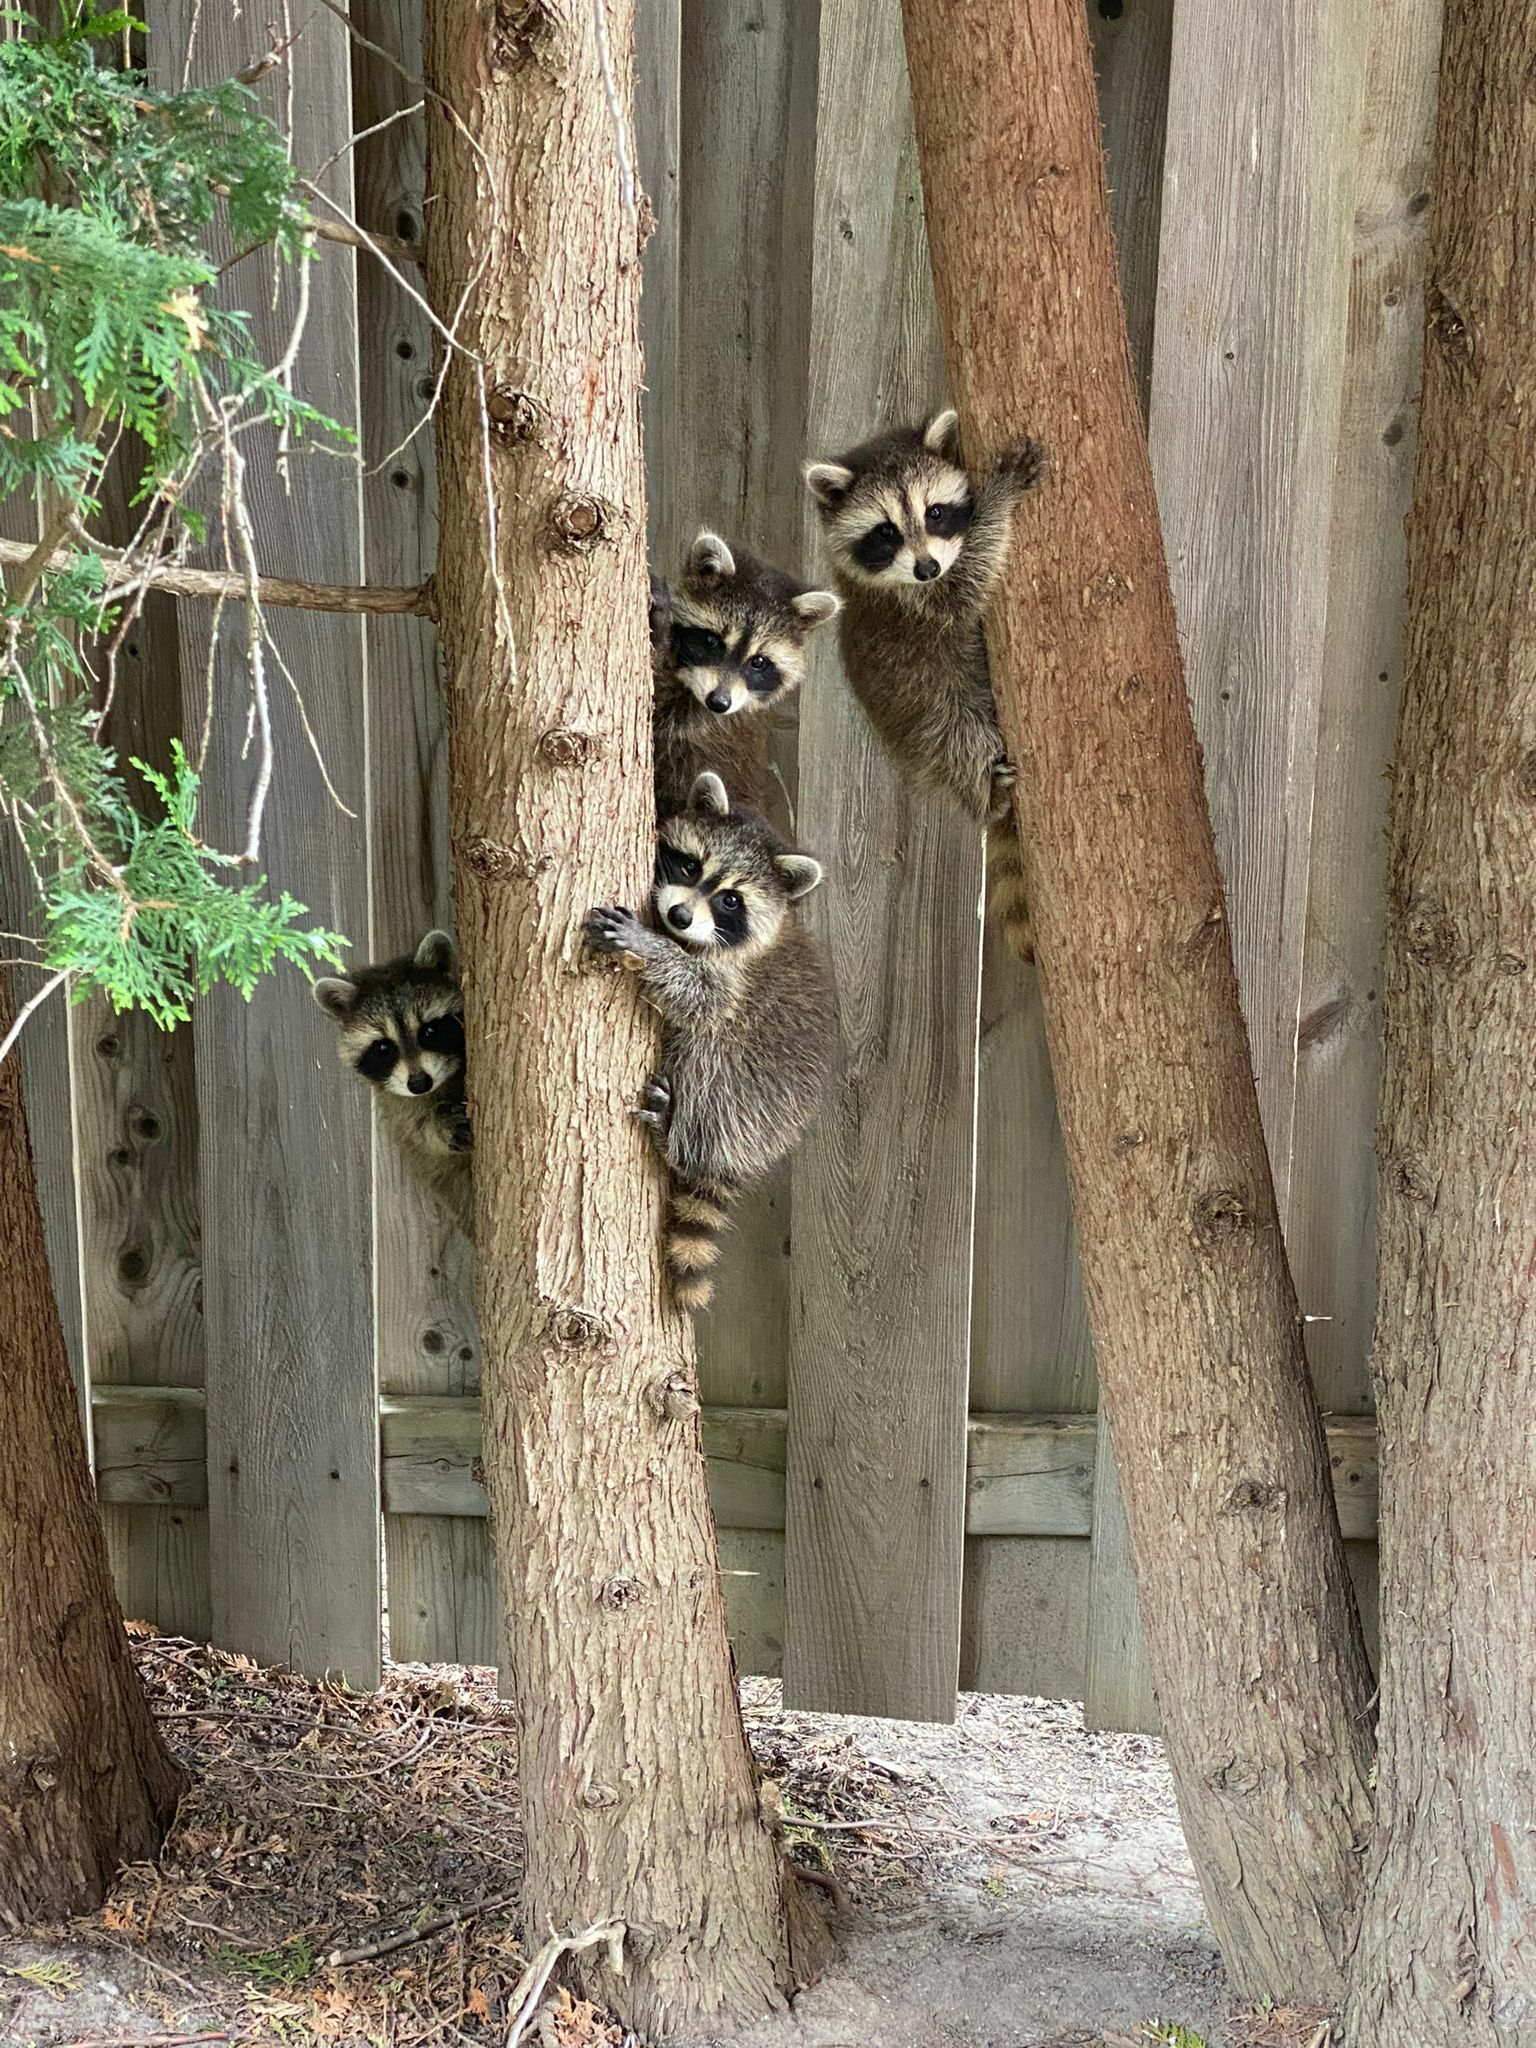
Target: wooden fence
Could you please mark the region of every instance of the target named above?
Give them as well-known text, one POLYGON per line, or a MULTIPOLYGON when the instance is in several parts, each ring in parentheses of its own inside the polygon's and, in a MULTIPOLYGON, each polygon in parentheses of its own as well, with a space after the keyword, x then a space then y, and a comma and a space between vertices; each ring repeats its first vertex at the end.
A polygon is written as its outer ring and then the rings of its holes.
MULTIPOLYGON (((1122 267, 1265 1117, 1344 1517, 1369 1614, 1375 1502, 1367 1354, 1373 1305, 1373 1160, 1385 785, 1396 698, 1439 0, 1090 1, 1122 267)), ((1100 1424, 1035 980, 982 939, 976 835, 891 776, 824 651, 776 751, 787 811, 830 872, 813 911, 838 973, 843 1076, 791 1175, 744 1214, 703 1343, 707 1441, 738 1655, 805 1705, 947 1719, 957 1685, 1082 1697, 1097 1725, 1152 1725, 1116 1480, 1100 1424)), ((299 1668, 374 1681, 385 1591, 395 1657, 495 1662, 500 1632, 483 1516, 470 1261, 401 1182, 299 976, 286 973, 244 1004, 217 994, 173 1037, 95 1006, 40 1011, 24 1050, 52 1255, 87 1408, 111 1549, 128 1611, 299 1668)), ((815 560, 798 464, 943 395, 896 0, 640 0, 638 147, 659 223, 644 270, 652 543, 663 564, 705 522, 793 567, 815 560)), ((352 817, 328 802, 291 705, 282 709, 267 858, 271 877, 376 955, 449 918, 443 728, 431 631, 422 621, 285 615, 275 626, 352 817)), ((434 340, 421 309, 378 264, 328 244, 298 369, 304 390, 359 429, 365 467, 310 458, 282 485, 251 450, 263 568, 333 580, 419 581, 434 556, 429 402, 434 340)), ((306 167, 418 98, 418 0, 351 0, 362 43, 319 9, 266 91, 306 167)), ((151 756, 196 715, 205 674, 239 692, 238 621, 157 600, 128 648, 117 740, 151 756)), ((422 123, 405 117, 362 141, 325 174, 340 209, 409 242, 424 232, 422 123)), ((225 75, 259 54, 256 15, 150 0, 151 52, 171 77, 225 75)), ((217 831, 240 815, 246 770, 231 730, 211 763, 217 831)), ((268 341, 292 319, 253 259, 232 272, 268 341)))

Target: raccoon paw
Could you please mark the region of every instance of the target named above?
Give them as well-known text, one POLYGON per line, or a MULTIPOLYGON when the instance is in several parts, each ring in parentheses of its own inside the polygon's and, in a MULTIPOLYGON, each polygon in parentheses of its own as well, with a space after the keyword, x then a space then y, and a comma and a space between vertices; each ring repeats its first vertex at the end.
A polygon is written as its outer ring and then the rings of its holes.
POLYGON ((1026 435, 1017 443, 1003 452, 997 460, 996 471, 999 479, 1021 496, 1044 483, 1050 468, 1050 456, 1043 443, 1026 435))
POLYGON ((671 1115, 673 1097, 671 1085, 665 1075, 653 1074, 647 1080, 641 1092, 640 1105, 631 1113, 640 1121, 645 1124, 659 1137, 664 1135, 671 1115))
POLYGON ((1000 757, 990 769, 989 802, 989 821, 996 824, 1007 816, 1011 808, 1011 793, 1018 779, 1018 769, 1011 761, 1000 757))
POLYGON ((469 1153, 473 1148, 472 1132, 467 1118, 460 1116, 451 1123, 448 1130, 448 1143, 450 1151, 457 1154, 469 1153))
POLYGON ((645 929, 626 906, 596 907, 589 912, 583 927, 586 944, 590 951, 599 955, 617 957, 625 967, 632 971, 641 965, 641 949, 646 934, 645 929))

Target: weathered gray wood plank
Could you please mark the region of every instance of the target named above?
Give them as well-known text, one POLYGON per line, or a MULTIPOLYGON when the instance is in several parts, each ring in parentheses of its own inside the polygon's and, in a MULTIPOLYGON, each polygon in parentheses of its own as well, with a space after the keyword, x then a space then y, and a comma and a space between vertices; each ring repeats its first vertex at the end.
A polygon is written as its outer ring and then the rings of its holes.
MULTIPOLYGON (((292 969, 265 980, 249 1005, 222 991, 202 1003, 198 1036, 208 1376, 212 1614, 217 1639, 263 1661, 372 1684, 379 1673, 380 1559, 370 1253, 367 1107, 357 1084, 338 1070, 330 1028, 292 969)), ((322 922, 366 944, 364 651, 359 621, 292 612, 268 624, 301 689, 334 782, 358 815, 347 819, 330 803, 281 677, 271 678, 277 765, 262 861, 274 887, 290 887, 322 922)), ((243 445, 262 568, 342 583, 359 581, 362 567, 359 474, 352 464, 309 452, 290 463, 287 490, 275 472, 271 437, 248 436, 243 445)), ((296 360, 297 387, 336 418, 357 420, 357 364, 353 254, 329 244, 313 265, 310 317, 296 360)), ((214 667, 221 704, 206 781, 205 830, 215 844, 239 846, 256 762, 241 762, 246 684, 240 649, 243 607, 227 608, 214 667)), ((322 12, 305 26, 293 104, 295 159, 318 166, 351 132, 350 43, 342 23, 322 12)), ((253 256, 230 274, 252 316, 256 348, 275 360, 292 331, 298 278, 289 269, 274 310, 269 262, 253 256)), ((193 78, 227 77, 265 47, 253 17, 203 8, 193 49, 193 78)), ((150 46, 177 75, 191 34, 195 0, 165 0, 150 46)), ((181 614, 183 677, 201 677, 208 619, 186 607, 181 614)), ((257 88, 280 116, 285 110, 282 68, 257 88)), ((349 156, 327 176, 344 204, 352 198, 349 156)))
POLYGON ((1381 0, 1373 7, 1356 194, 1348 331, 1328 571, 1327 613, 1299 1036, 1294 1182, 1289 1237, 1301 1306, 1310 1317, 1307 1348, 1320 1398, 1332 1406, 1365 1409, 1371 1404, 1369 1356, 1375 1307, 1375 1126, 1379 1093, 1380 1011, 1376 993, 1385 904, 1387 777, 1395 735, 1406 580, 1405 519, 1411 499, 1423 326, 1423 295, 1442 0, 1381 0))
MULTIPOLYGON (((453 928, 447 810, 447 737, 434 628, 424 619, 378 618, 367 621, 369 720, 369 948, 374 958, 412 950, 426 929, 453 928)), ((370 582, 409 585, 431 574, 436 552, 436 482, 431 427, 412 435, 431 401, 435 378, 433 332, 425 315, 380 265, 360 257, 357 272, 364 562, 370 582)), ((458 1232, 444 1224, 385 1143, 374 1146, 375 1295, 379 1386, 387 1392, 457 1394, 479 1389, 472 1250, 458 1232)), ((481 1620, 484 1590, 494 1584, 488 1557, 465 1557, 484 1533, 391 1522, 385 1523, 391 1652, 403 1660, 481 1662, 487 1639, 481 1620), (466 1568, 477 1592, 468 1599, 444 1593, 466 1568), (474 1642, 455 1643, 456 1617, 474 1630, 474 1642), (416 1634, 415 1617, 431 1614, 429 1640, 416 1634)), ((418 242, 424 233, 425 129, 419 116, 400 120, 358 146, 354 155, 358 217, 365 228, 418 242)), ((358 44, 352 54, 353 122, 361 132, 421 98, 397 68, 358 44)), ((355 0, 352 12, 363 34, 419 77, 421 0, 355 0)))
POLYGON ((1181 0, 1174 17, 1150 420, 1152 457, 1189 682, 1227 894, 1229 918, 1282 1221, 1288 1217, 1310 827, 1327 609, 1331 509, 1345 351, 1356 154, 1369 9, 1308 0, 1237 9, 1218 0, 1181 0))
MULTIPOLYGON (((675 443, 662 473, 664 491, 676 493, 657 532, 669 566, 698 528, 707 525, 794 571, 804 560, 804 533, 799 465, 804 447, 810 296, 809 257, 815 131, 817 15, 816 1, 681 0, 677 354, 670 390, 657 358, 650 415, 675 443)), ((784 1402, 789 1310, 790 1180, 782 1173, 740 1205, 722 1262, 715 1305, 698 1323, 701 1385, 709 1401, 747 1405, 784 1402)), ((795 816, 797 722, 792 710, 777 722, 771 751, 781 793, 777 820, 788 827, 795 816)))
MULTIPOLYGON (((837 981, 843 1069, 832 1099, 795 1160, 784 1674, 786 1700, 798 1706, 944 1721, 953 1717, 958 1676, 973 1207, 981 866, 979 834, 949 805, 914 797, 897 782, 824 650, 810 678, 801 717, 801 834, 829 866, 808 919, 829 947, 837 981)), ((815 212, 810 412, 811 451, 835 451, 883 422, 917 414, 943 394, 898 12, 872 0, 838 0, 822 8, 818 132, 840 140, 819 162, 815 212)))
POLYGON ((635 145, 640 182, 655 220, 643 257, 641 318, 645 373, 643 419, 649 552, 656 569, 670 568, 686 539, 678 471, 691 420, 680 379, 682 208, 680 100, 682 15, 681 0, 637 0, 635 15, 635 145))

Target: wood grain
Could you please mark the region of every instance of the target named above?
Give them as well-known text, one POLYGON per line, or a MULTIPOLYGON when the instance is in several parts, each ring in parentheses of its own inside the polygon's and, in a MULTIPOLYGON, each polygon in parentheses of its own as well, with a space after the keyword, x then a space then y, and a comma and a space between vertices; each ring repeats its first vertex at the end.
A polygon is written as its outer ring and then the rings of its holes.
MULTIPOLYGON (((371 619, 367 628, 369 713, 369 953, 381 959, 412 951, 425 930, 453 927, 447 806, 447 735, 434 629, 423 620, 371 619)), ((437 539, 436 472, 432 428, 411 435, 430 405, 436 377, 433 332, 425 314, 380 264, 360 255, 357 272, 364 565, 369 581, 419 582, 433 570, 437 539)), ((379 1387, 386 1393, 451 1395, 477 1391, 480 1381, 472 1247, 440 1215, 376 1133, 373 1155, 376 1349, 379 1387)), ((484 1594, 492 1582, 489 1555, 471 1557, 484 1533, 385 1522, 391 1654, 407 1660, 485 1662, 484 1594), (472 1630, 472 1640, 454 1649, 456 1617, 472 1630), (475 1591, 462 1598, 452 1588, 465 1570, 475 1591), (423 1612, 430 1617, 426 1637, 415 1626, 423 1612)), ((418 116, 398 121, 356 148, 357 218, 365 228, 419 241, 424 230, 425 122, 418 116)), ((353 126, 362 131, 421 96, 397 68, 358 45, 352 58, 353 126)), ((352 11, 362 33, 418 77, 421 65, 420 0, 357 0, 352 11)))
POLYGON ((1174 19, 1149 436, 1173 591, 1228 906, 1228 916, 1282 1225, 1289 1219, 1298 1018, 1307 902, 1308 852, 1329 582, 1330 520, 1347 326, 1356 143, 1361 115, 1368 8, 1305 0, 1235 9, 1223 0, 1181 0, 1174 19))
POLYGON ((1299 1026, 1294 1188, 1289 1235, 1301 1307, 1310 1317, 1307 1348, 1319 1396, 1328 1405, 1366 1409, 1372 1400, 1369 1366, 1376 1283, 1376 1120, 1380 1096, 1381 956, 1384 922, 1388 777, 1400 689, 1407 572, 1404 524, 1411 501, 1423 343, 1423 300, 1442 0, 1380 0, 1373 6, 1356 188, 1348 331, 1328 567, 1327 623, 1310 849, 1310 874, 1299 1026))
MULTIPOLYGON (((216 1639, 263 1661, 370 1685, 379 1674, 380 1557, 370 1256, 367 1101, 334 1059, 334 1035, 294 969, 265 979, 248 1005, 226 990, 202 1002, 198 1059, 209 1415, 212 1613, 216 1639)), ((333 780, 359 817, 345 818, 329 801, 281 677, 271 679, 278 764, 262 862, 275 887, 289 887, 323 924, 363 940, 368 930, 363 812, 366 796, 363 625, 356 619, 289 612, 268 622, 300 687, 333 780)), ((358 475, 351 465, 311 453, 291 462, 287 490, 274 472, 271 436, 246 437, 251 506, 262 567, 356 584, 362 572, 358 475)), ((358 416, 353 254, 331 248, 313 267, 311 313, 295 369, 299 390, 344 423, 358 416)), ((253 763, 240 761, 246 689, 238 614, 224 618, 215 665, 220 704, 206 786, 205 829, 215 844, 240 844, 253 763)), ((320 14, 306 26, 293 148, 300 163, 320 163, 351 130, 350 41, 341 22, 320 14)), ((288 269, 275 311, 266 259, 254 256, 230 274, 251 312, 256 348, 273 359, 286 343, 294 311, 295 274, 288 269)), ((252 59, 250 22, 204 9, 194 46, 193 79, 225 78, 252 59)), ((165 0, 150 47, 179 76, 196 0, 165 0)), ((201 677, 209 618, 188 606, 180 614, 183 677, 201 677)), ((343 204, 352 199, 349 157, 328 174, 343 204)), ((284 109, 280 72, 256 89, 278 114, 284 109)))
MULTIPOLYGON (((801 726, 801 833, 828 864, 827 886, 810 899, 810 918, 834 962, 842 1043, 841 1080, 796 1160, 786 1560, 785 1699, 795 1705, 947 1722, 953 1717, 959 1658, 972 1231, 981 856, 979 835, 955 810, 902 788, 822 648, 806 687, 801 726)), ((809 447, 831 454, 885 422, 922 413, 942 392, 899 20, 878 0, 838 0, 822 9, 818 132, 847 139, 817 167, 809 447)))
MULTIPOLYGON (((670 390, 658 380, 652 399, 670 399, 666 431, 675 445, 662 472, 664 489, 674 494, 661 528, 668 567, 701 526, 709 526, 794 572, 804 566, 805 530, 799 467, 805 444, 810 318, 810 247, 815 149, 817 13, 816 0, 682 0, 676 359, 670 390)), ((789 1341, 791 1180, 783 1169, 737 1209, 712 1308, 697 1324, 702 1388, 708 1400, 749 1406, 784 1402, 789 1341)), ((795 833, 799 712, 793 704, 776 718, 769 751, 779 800, 770 807, 780 825, 795 833)))

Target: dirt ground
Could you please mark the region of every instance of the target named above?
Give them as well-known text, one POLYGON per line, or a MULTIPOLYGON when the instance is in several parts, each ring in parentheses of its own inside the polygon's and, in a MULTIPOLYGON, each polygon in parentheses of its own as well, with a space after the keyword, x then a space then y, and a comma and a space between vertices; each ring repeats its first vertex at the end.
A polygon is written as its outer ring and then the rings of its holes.
MULTIPOLYGON (((365 2043, 391 2048, 503 2042, 524 1959, 513 1931, 519 1844, 511 1730, 487 1672, 396 1667, 379 1696, 316 1686, 186 1642, 136 1632, 136 1649, 156 1711, 192 1782, 160 1866, 130 1870, 101 1913, 34 1939, 0 1939, 0 2041, 7 2048, 122 2048, 142 2042, 365 2043)), ((1183 1845, 1161 1745, 1143 1737, 1086 1735, 1077 1708, 1062 1703, 967 1696, 951 1729, 783 1712, 775 1684, 748 1680, 743 1703, 764 1772, 779 1785, 788 1836, 799 1860, 834 1873, 847 1895, 840 1961, 786 2013, 712 2043, 712 2048, 1181 2048, 1308 2048, 1319 2015, 1226 2018, 1226 1990, 1183 1845)), ((528 2035, 535 2048, 644 2048, 593 2009, 562 1999, 528 2035)))

